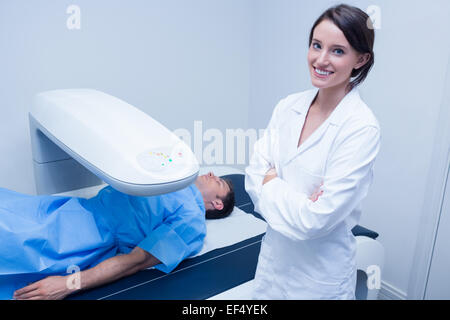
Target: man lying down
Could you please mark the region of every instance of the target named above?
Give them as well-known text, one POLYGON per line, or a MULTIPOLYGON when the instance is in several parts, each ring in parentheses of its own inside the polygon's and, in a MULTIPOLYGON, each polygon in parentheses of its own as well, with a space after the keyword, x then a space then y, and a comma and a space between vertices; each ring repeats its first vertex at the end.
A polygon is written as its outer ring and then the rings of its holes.
POLYGON ((206 232, 205 218, 210 219, 224 218, 230 214, 234 206, 234 192, 231 182, 216 176, 211 172, 197 178, 193 184, 181 190, 158 196, 141 197, 126 195, 108 186, 100 190, 96 196, 90 199, 60 196, 30 196, 0 188, 0 299, 61 299, 74 292, 99 286, 153 266, 166 273, 172 271, 182 260, 199 252, 202 248, 206 232), (75 277, 71 272, 81 270, 75 277))

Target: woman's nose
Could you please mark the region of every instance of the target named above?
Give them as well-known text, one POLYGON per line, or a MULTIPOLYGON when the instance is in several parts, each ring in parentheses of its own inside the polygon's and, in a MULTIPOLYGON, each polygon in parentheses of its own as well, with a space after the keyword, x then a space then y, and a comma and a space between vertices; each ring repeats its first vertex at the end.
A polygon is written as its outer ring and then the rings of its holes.
POLYGON ((328 65, 329 64, 328 59, 328 54, 324 49, 318 56, 316 61, 319 66, 320 67, 324 67, 328 65))

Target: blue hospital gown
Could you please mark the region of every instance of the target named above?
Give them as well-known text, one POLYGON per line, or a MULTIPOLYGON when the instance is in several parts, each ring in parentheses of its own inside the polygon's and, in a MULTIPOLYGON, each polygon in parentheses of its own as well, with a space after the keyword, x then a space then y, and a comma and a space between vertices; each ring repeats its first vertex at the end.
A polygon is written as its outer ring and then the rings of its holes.
POLYGON ((162 262, 156 268, 167 273, 171 271, 184 259, 199 252, 203 245, 203 241, 206 234, 205 211, 202 195, 194 184, 179 191, 158 196, 141 197, 124 194, 108 186, 99 191, 97 195, 90 199, 61 196, 31 196, 0 188, 0 299, 10 299, 14 291, 30 283, 44 278, 50 275, 67 275, 72 265, 83 270, 93 267, 99 263, 120 253, 129 253, 136 245, 147 251, 162 262))

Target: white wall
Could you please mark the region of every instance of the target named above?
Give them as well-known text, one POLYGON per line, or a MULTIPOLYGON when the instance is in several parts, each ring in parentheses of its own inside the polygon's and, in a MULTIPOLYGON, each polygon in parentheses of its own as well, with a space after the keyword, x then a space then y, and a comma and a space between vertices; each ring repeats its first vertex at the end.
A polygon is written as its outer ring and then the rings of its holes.
MULTIPOLYGON (((450 47, 448 32, 450 28, 450 4, 449 0, 423 1, 400 1, 381 0, 377 1, 345 1, 366 10, 370 4, 381 8, 381 29, 376 30, 375 65, 365 82, 360 88, 362 97, 378 118, 382 129, 382 147, 375 166, 375 178, 370 194, 363 203, 364 213, 360 224, 380 232, 379 240, 386 248, 386 263, 383 275, 384 294, 396 298, 406 298, 416 244, 420 240, 419 225, 422 210, 426 205, 425 191, 428 175, 433 166, 432 149, 434 144, 439 111, 443 96, 443 88, 450 47)), ((277 102, 289 94, 311 88, 306 58, 310 28, 317 17, 327 8, 340 2, 326 0, 312 1, 280 0, 263 0, 258 2, 254 11, 253 40, 251 50, 251 101, 249 111, 249 126, 265 127, 277 102)))
POLYGON ((247 125, 249 94, 249 2, 238 0, 192 0, 188 1, 172 0, 157 1, 87 0, 38 0, 1 0, 0 5, 0 71, 0 187, 27 193, 35 193, 32 167, 27 114, 33 96, 40 91, 67 88, 85 87, 97 89, 118 97, 148 113, 172 130, 186 128, 192 132, 195 119, 203 121, 203 130, 210 128, 243 127, 247 125), (65 26, 69 15, 65 11, 70 4, 77 4, 81 10, 81 30, 70 30, 65 26))

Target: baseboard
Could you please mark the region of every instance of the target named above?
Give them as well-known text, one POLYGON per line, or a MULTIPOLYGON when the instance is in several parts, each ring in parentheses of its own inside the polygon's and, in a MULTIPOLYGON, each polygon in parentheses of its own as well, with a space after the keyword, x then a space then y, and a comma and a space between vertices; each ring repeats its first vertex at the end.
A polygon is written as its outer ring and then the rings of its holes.
POLYGON ((384 281, 382 281, 380 290, 378 294, 378 300, 407 300, 407 294, 403 291, 399 289, 384 281))

